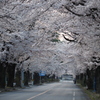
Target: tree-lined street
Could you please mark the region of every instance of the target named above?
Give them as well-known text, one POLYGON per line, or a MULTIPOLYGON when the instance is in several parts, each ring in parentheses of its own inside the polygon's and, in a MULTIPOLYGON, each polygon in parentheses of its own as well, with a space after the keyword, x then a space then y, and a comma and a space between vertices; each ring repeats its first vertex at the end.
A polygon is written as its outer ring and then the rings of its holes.
POLYGON ((71 81, 61 81, 63 82, 55 83, 45 84, 38 86, 31 86, 30 88, 22 89, 12 92, 1 93, 0 96, 0 100, 89 100, 89 99, 85 93, 75 84, 71 81))
MULTIPOLYGON (((100 94, 100 0, 0 0, 0 90, 5 90, 9 88, 29 86, 29 83, 32 82, 32 85, 39 85, 43 83, 57 82, 62 76, 66 76, 62 78, 64 78, 68 75, 72 75, 74 79, 78 79, 76 81, 84 87, 87 87, 87 90, 91 90, 97 94, 100 94)), ((56 89, 48 91, 47 89, 38 93, 34 94, 34 99, 41 97, 49 93, 52 95, 47 99, 51 98, 52 99, 57 95, 56 99, 62 98, 59 93, 56 89), (55 90, 55 95, 54 94, 55 90)), ((71 96, 73 94, 70 90, 67 97, 75 100, 78 96, 74 98, 71 96)), ((59 91, 63 91, 62 87, 57 90, 59 91)), ((16 98, 23 96, 18 96, 14 94, 16 98)), ((27 99, 32 97, 31 93, 27 99)), ((77 90, 74 95, 78 95, 77 90)), ((19 91, 13 93, 19 94, 19 91)), ((26 95, 25 96, 29 94, 26 90, 26 95)), ((67 90, 64 90, 67 94, 67 90)), ((68 87, 73 89, 70 86, 68 87)), ((34 90, 32 87, 32 91, 34 90)), ((25 94, 24 90, 23 91, 25 94)), ((46 100, 46 95, 45 98, 46 100)))

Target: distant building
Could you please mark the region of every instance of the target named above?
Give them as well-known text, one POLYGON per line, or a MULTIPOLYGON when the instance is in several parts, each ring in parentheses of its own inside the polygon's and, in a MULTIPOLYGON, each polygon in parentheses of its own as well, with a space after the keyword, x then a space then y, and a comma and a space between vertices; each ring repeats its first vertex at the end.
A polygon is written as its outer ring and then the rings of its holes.
POLYGON ((73 80, 73 75, 69 74, 63 74, 61 78, 63 79, 61 80, 73 80))

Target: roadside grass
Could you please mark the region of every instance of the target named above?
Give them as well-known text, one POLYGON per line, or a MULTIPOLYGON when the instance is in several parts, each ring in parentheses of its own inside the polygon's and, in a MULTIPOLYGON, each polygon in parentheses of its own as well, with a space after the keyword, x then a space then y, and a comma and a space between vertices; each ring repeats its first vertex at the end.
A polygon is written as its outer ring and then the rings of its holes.
POLYGON ((87 88, 82 86, 83 85, 78 84, 79 87, 83 89, 83 90, 88 96, 91 100, 100 100, 100 94, 97 93, 92 91, 93 90, 88 90, 87 88))

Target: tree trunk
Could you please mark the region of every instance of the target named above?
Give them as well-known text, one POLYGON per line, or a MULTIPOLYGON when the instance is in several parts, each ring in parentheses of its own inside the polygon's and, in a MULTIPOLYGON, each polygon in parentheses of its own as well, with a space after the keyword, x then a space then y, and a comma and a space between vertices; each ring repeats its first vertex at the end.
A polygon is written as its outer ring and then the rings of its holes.
POLYGON ((20 69, 17 69, 16 76, 15 80, 16 86, 21 87, 21 73, 20 69))
POLYGON ((15 72, 15 68, 16 64, 9 64, 8 67, 7 71, 8 75, 8 82, 7 86, 9 87, 13 87, 14 77, 15 72))
POLYGON ((28 86, 29 78, 29 71, 25 71, 27 72, 24 72, 25 77, 24 81, 24 85, 27 86, 28 86))
POLYGON ((91 76, 92 72, 92 70, 91 72, 88 68, 87 71, 87 77, 88 75, 87 83, 88 89, 93 89, 93 85, 92 74, 91 76))
POLYGON ((0 61, 0 88, 5 88, 5 79, 6 71, 6 67, 5 63, 1 63, 0 61))
POLYGON ((96 70, 96 87, 97 93, 100 93, 100 65, 96 70))
POLYGON ((34 84, 39 84, 40 80, 40 77, 38 73, 36 71, 34 74, 34 84))

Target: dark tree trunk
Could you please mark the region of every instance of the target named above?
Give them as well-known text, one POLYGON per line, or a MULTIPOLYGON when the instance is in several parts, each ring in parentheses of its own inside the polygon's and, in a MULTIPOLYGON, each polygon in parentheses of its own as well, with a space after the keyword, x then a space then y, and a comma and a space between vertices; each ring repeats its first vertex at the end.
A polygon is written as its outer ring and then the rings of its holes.
POLYGON ((20 87, 21 85, 21 73, 20 69, 17 69, 16 76, 15 80, 16 86, 20 87))
POLYGON ((25 71, 27 72, 24 72, 24 85, 27 86, 28 86, 29 78, 29 71, 25 71))
POLYGON ((96 89, 97 93, 100 93, 100 65, 96 70, 96 89))
POLYGON ((53 74, 52 79, 53 82, 55 79, 55 74, 53 74))
POLYGON ((7 86, 9 87, 13 87, 14 77, 15 72, 15 68, 16 64, 9 64, 8 67, 7 71, 8 75, 8 82, 7 86))
POLYGON ((80 76, 80 80, 84 79, 83 78, 83 73, 81 73, 80 76))
POLYGON ((86 86, 86 74, 84 73, 85 74, 81 73, 80 77, 81 83, 81 85, 86 86))
POLYGON ((79 75, 76 75, 76 80, 79 80, 79 75))
POLYGON ((86 86, 86 74, 85 72, 83 79, 83 85, 86 86))
POLYGON ((0 61, 0 88, 5 88, 5 79, 6 71, 6 67, 5 63, 1 63, 0 61))
POLYGON ((39 84, 40 80, 40 77, 38 73, 36 71, 34 74, 34 84, 39 84))
POLYGON ((88 89, 93 89, 93 82, 92 73, 93 72, 88 69, 87 70, 87 74, 88 78, 87 79, 87 83, 88 89))

